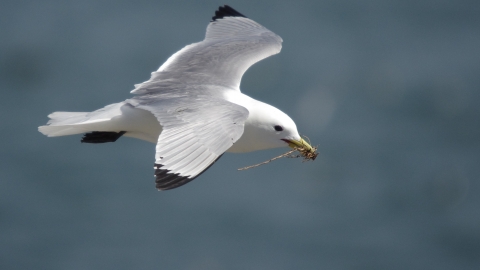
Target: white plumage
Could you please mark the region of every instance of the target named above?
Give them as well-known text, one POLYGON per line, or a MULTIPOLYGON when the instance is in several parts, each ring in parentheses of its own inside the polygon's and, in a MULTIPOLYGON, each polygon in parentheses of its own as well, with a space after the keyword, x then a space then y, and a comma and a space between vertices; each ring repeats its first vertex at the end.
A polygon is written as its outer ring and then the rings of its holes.
POLYGON ((224 6, 219 8, 209 25, 204 40, 187 46, 170 57, 146 82, 136 85, 132 93, 136 96, 123 102, 112 104, 93 112, 56 112, 49 115, 50 119, 46 126, 39 127, 40 132, 50 137, 87 133, 82 142, 102 143, 114 141, 123 135, 156 143, 155 170, 157 188, 163 190, 178 187, 194 179, 215 162, 225 151, 236 152, 246 152, 286 146, 291 142, 301 141, 294 122, 284 113, 274 107, 251 98, 240 92, 240 81, 245 71, 253 64, 269 56, 280 52, 282 39, 272 32, 228 6, 224 6))

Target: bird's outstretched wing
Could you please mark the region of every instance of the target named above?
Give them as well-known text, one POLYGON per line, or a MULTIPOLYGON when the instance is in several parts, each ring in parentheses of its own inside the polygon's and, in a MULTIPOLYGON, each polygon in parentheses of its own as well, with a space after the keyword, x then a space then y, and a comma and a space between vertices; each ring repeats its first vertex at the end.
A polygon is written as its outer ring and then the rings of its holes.
POLYGON ((240 138, 244 130, 244 122, 248 116, 248 109, 220 98, 216 98, 199 90, 202 94, 193 94, 187 93, 181 94, 164 91, 156 95, 140 96, 127 101, 136 107, 152 112, 161 124, 162 130, 156 146, 155 166, 156 186, 158 190, 166 190, 178 187, 191 181, 207 169, 227 150, 240 138))
POLYGON ((150 93, 174 86, 185 85, 210 85, 239 90, 241 79, 246 70, 255 63, 267 57, 280 52, 282 39, 274 33, 226 5, 218 9, 207 28, 205 39, 200 42, 188 45, 170 57, 157 71, 152 73, 150 80, 136 85, 132 93, 139 94, 150 93))

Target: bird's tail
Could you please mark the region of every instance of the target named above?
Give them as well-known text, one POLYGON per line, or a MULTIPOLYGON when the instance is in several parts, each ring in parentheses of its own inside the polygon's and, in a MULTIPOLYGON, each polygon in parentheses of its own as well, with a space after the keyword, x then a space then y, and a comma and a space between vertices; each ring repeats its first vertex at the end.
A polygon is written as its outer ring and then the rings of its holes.
POLYGON ((122 114, 120 109, 125 103, 117 103, 105 107, 99 110, 92 112, 55 112, 47 116, 51 119, 45 126, 40 126, 38 129, 41 133, 49 137, 63 136, 76 134, 97 132, 105 133, 114 132, 120 132, 115 124, 115 121, 111 121, 113 118, 122 114))
POLYGON ((109 105, 101 109, 91 112, 55 112, 49 115, 50 119, 46 126, 41 126, 37 129, 46 136, 51 137, 79 134, 85 133, 82 142, 91 143, 96 143, 113 142, 123 135, 151 142, 155 144, 162 129, 158 121, 153 114, 145 110, 136 108, 126 101, 109 105))
POLYGON ((45 126, 40 126, 38 129, 40 132, 49 137, 61 136, 77 134, 84 132, 84 126, 79 124, 85 121, 89 112, 55 112, 47 116, 51 119, 45 126))

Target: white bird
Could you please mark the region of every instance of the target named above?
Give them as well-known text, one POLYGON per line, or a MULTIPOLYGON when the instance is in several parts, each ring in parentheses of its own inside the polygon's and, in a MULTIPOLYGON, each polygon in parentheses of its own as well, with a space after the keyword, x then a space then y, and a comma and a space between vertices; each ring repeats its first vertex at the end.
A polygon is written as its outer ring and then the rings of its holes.
POLYGON ((123 135, 156 143, 155 167, 156 187, 160 190, 168 190, 188 183, 210 167, 225 152, 246 152, 286 146, 312 148, 300 136, 294 122, 289 116, 273 106, 254 99, 242 93, 239 88, 242 76, 251 65, 267 57, 280 52, 282 40, 279 36, 225 4, 217 10, 207 28, 204 40, 187 46, 174 54, 156 71, 152 73, 150 80, 136 85, 131 92, 137 96, 122 102, 113 104, 92 112, 55 112, 49 115, 50 121, 44 126, 39 126, 39 131, 49 137, 61 136, 85 133, 81 142, 90 143, 114 142, 123 135))

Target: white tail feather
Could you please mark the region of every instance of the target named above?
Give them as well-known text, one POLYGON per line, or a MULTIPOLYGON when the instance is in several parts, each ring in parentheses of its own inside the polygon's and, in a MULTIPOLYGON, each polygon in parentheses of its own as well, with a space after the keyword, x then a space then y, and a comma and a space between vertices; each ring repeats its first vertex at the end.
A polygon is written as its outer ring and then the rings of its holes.
POLYGON ((149 112, 142 109, 138 109, 126 102, 119 102, 121 103, 112 104, 98 110, 91 112, 54 112, 48 116, 50 119, 47 124, 38 128, 39 132, 49 137, 53 137, 87 133, 95 131, 114 132, 126 131, 125 136, 132 137, 151 142, 156 143, 158 136, 161 132, 161 128, 156 118, 149 112))
POLYGON ((122 113, 120 108, 126 103, 122 102, 120 103, 112 104, 93 112, 54 112, 48 116, 50 119, 46 126, 41 126, 37 129, 45 135, 49 137, 63 136, 84 133, 94 131, 117 131, 113 125, 109 123, 115 116, 120 116, 122 113))

